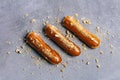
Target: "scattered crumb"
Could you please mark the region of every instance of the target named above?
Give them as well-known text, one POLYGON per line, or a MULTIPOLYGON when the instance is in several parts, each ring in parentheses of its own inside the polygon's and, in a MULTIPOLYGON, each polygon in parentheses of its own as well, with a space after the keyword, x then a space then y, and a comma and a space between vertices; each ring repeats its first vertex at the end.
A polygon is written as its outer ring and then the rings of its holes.
POLYGON ((7 44, 10 45, 13 43, 10 41, 6 41, 7 44))
POLYGON ((23 48, 22 49, 26 47, 23 45, 19 47, 23 48))
POLYGON ((27 49, 30 53, 31 49, 31 48, 27 48, 27 49))
POLYGON ((33 71, 31 74, 32 75, 34 75, 33 71))
POLYGON ((40 64, 40 58, 36 60, 34 64, 37 66, 41 65, 40 64))
POLYGON ((100 19, 100 17, 97 17, 97 19, 100 19))
POLYGON ((82 61, 83 62, 84 62, 83 58, 82 61))
POLYGON ((100 32, 100 27, 96 27, 96 31, 99 32, 100 32))
POLYGON ((32 55, 31 58, 35 60, 34 63, 37 67, 38 65, 39 67, 41 59, 38 57, 36 57, 32 55))
POLYGON ((20 41, 23 39, 19 38, 19 42, 20 41))
POLYGON ((83 42, 82 46, 83 50, 87 50, 86 46, 83 42))
POLYGON ((63 68, 59 71, 64 72, 64 68, 63 68))
POLYGON ((111 55, 113 52, 114 51, 110 51, 111 55))
POLYGON ((37 21, 35 19, 31 19, 30 22, 31 23, 35 23, 37 21))
POLYGON ((21 52, 21 50, 17 48, 15 51, 15 52, 20 54, 21 52))
POLYGON ((60 63, 62 64, 65 69, 67 64, 64 62, 60 63))
POLYGON ((50 16, 47 16, 47 19, 50 19, 50 16))
POLYGON ((30 32, 27 28, 26 32, 29 33, 30 32))
POLYGON ((60 7, 59 6, 58 11, 62 12, 60 11, 63 11, 63 9, 64 8, 60 7))
POLYGON ((82 18, 81 19, 81 20, 85 20, 85 17, 84 17, 82 18))
POLYGON ((82 20, 82 23, 87 24, 91 24, 90 20, 82 20))
POLYGON ((47 23, 48 25, 48 21, 46 21, 43 23, 44 27, 47 23))
POLYGON ((26 17, 30 15, 26 13, 25 15, 24 13, 24 17, 26 17))
POLYGON ((110 33, 108 30, 107 32, 108 36, 110 33))
POLYGON ((7 53, 8 54, 10 54, 9 50, 7 53))
POLYGON ((32 59, 36 59, 36 57, 32 55, 31 57, 32 59))
POLYGON ((78 13, 75 13, 74 16, 77 17, 78 17, 78 13))
POLYGON ((54 65, 57 67, 59 67, 59 65, 54 65))
POLYGON ((24 71, 25 71, 25 68, 21 69, 24 71))
POLYGON ((95 57, 95 61, 97 64, 99 60, 96 58, 95 57))
POLYGON ((63 62, 61 63, 62 65, 62 69, 59 71, 64 72, 65 67, 66 69, 67 63, 63 62))
POLYGON ((86 62, 86 65, 89 65, 90 63, 91 62, 86 62))
POLYGON ((97 64, 96 67, 99 68, 100 68, 100 64, 97 64))
POLYGON ((103 54, 103 51, 98 52, 101 54, 103 54))
POLYGON ((110 48, 113 49, 113 45, 111 44, 110 43, 110 48))
POLYGON ((56 18, 56 23, 60 23, 60 22, 59 18, 56 18))
POLYGON ((63 78, 64 78, 63 74, 62 77, 63 78))
POLYGON ((116 36, 114 35, 110 36, 113 38, 116 36))

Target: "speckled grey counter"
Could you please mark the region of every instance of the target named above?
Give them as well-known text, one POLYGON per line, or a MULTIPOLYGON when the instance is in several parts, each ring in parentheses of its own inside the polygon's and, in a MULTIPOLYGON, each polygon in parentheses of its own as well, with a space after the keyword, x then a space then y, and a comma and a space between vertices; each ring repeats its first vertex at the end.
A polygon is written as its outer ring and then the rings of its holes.
POLYGON ((120 52, 119 54, 120 46, 120 12, 120 0, 0 0, 0 80, 119 80, 120 78, 120 52), (89 19, 91 21, 91 25, 83 24, 83 25, 98 36, 101 40, 101 45, 99 48, 95 49, 86 48, 87 50, 82 49, 82 43, 76 36, 74 39, 70 38, 70 39, 81 47, 82 51, 81 55, 77 57, 72 57, 68 55, 52 41, 47 39, 43 32, 43 27, 44 29, 43 23, 46 21, 58 27, 63 33, 64 35, 66 28, 62 27, 60 23, 56 23, 56 18, 59 18, 60 22, 62 20, 64 16, 69 15, 75 15, 73 14, 78 13, 78 17, 77 18, 82 22, 80 19, 83 18, 89 19), (24 43, 24 38, 27 33, 27 31, 31 31, 33 30, 40 33, 40 34, 44 40, 48 44, 57 51, 59 52, 63 59, 63 62, 67 64, 64 68, 62 64, 60 64, 56 67, 55 65, 52 65, 47 62, 39 55, 33 50, 29 53, 28 48, 31 48, 30 47, 26 45, 21 54, 19 54, 15 52, 17 46, 21 51, 20 45, 21 47, 24 43), (40 60, 40 64, 36 65, 35 66, 36 61, 36 57, 41 59, 40 60), (34 23, 30 23, 30 20, 34 18, 37 21, 34 23), (100 27, 100 32, 96 32, 96 27, 100 27), (101 67, 99 68, 95 67, 98 63, 101 67), (97 64, 95 61, 96 57, 99 60, 97 64), (86 66, 86 62, 90 62, 90 64, 86 66), (99 54, 102 50, 103 54, 99 54), (31 56, 35 56, 35 58, 31 58, 31 56), (63 70, 63 72, 60 71, 63 70), (48 18, 49 15, 49 20, 48 18), (81 61, 84 60, 83 62, 81 61))

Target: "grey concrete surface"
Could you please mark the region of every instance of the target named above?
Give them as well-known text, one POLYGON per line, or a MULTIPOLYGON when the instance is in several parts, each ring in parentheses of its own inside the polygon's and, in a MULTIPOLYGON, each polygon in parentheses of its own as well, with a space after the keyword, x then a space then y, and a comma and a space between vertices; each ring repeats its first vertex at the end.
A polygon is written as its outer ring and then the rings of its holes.
POLYGON ((120 80, 120 34, 120 0, 0 0, 0 80, 120 80), (43 30, 44 26, 43 23, 46 21, 58 27, 64 35, 66 30, 60 23, 56 23, 56 18, 59 18, 60 22, 62 20, 64 16, 68 15, 72 15, 73 16, 77 12, 79 21, 82 23, 81 18, 89 19, 92 23, 90 25, 84 24, 82 24, 101 39, 101 45, 99 48, 95 49, 91 49, 87 47, 85 48, 88 50, 83 50, 82 43, 76 36, 74 39, 70 38, 76 44, 81 47, 82 52, 80 56, 76 57, 72 57, 68 55, 52 41, 47 39, 47 38, 44 34, 43 30), (44 41, 57 51, 59 52, 62 58, 64 63, 66 63, 66 67, 64 68, 62 64, 59 64, 57 68, 56 65, 52 65, 47 62, 39 55, 38 55, 32 48, 30 54, 27 49, 31 47, 26 45, 24 49, 19 48, 24 44, 24 38, 27 33, 27 31, 31 31, 33 30, 37 32, 38 33, 39 31, 44 41), (35 65, 36 59, 31 58, 31 56, 36 56, 34 57, 40 58, 40 65, 35 65), (22 54, 19 54, 15 52, 16 48, 17 47, 24 52, 20 53, 22 54), (30 23, 30 20, 34 18, 37 21, 34 23, 30 23), (100 32, 96 32, 96 27, 100 27, 100 32), (98 63, 101 67, 99 68, 95 67, 98 63), (96 57, 99 60, 97 64, 95 61, 96 57), (90 62, 90 64, 86 66, 86 62, 90 62), (102 50, 103 54, 99 54, 102 50), (60 69, 64 69, 63 73, 60 69), (49 16, 49 19, 47 19, 47 16, 49 16), (25 14, 29 14, 27 15, 25 17, 25 14), (84 60, 84 62, 81 61, 84 60), (109 32, 108 34, 106 33, 109 32), (112 50, 112 55, 111 53, 112 50), (7 53, 10 52, 9 54, 7 53))

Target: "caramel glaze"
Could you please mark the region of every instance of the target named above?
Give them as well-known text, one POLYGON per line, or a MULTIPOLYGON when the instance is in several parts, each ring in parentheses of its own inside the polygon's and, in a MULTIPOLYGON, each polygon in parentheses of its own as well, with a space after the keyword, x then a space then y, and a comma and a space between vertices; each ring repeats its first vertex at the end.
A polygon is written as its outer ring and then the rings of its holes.
POLYGON ((81 52, 80 48, 75 44, 67 38, 62 34, 61 33, 56 27, 50 24, 47 24, 45 28, 45 34, 51 39, 55 42, 62 48, 64 49, 62 50, 64 50, 69 54, 73 56, 79 56, 81 52))
POLYGON ((82 40, 85 44, 86 42, 86 46, 87 45, 91 48, 97 48, 100 44, 100 39, 89 31, 78 22, 80 21, 77 21, 74 17, 70 16, 67 16, 63 19, 63 23, 62 21, 63 26, 72 32, 77 36, 78 36, 80 40, 82 40))
POLYGON ((34 32, 30 32, 27 36, 26 38, 26 42, 38 52, 46 59, 50 62, 54 64, 57 64, 61 62, 62 60, 59 54, 44 42, 40 36, 38 34, 34 32))

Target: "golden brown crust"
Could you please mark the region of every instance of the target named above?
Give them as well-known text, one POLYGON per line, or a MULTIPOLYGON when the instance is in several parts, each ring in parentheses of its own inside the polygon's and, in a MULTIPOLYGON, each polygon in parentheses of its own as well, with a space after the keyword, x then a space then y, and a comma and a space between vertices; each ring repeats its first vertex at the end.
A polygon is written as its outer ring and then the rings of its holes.
POLYGON ((68 29, 72 32, 77 36, 85 43, 90 47, 93 48, 97 48, 100 44, 100 39, 89 31, 80 24, 74 17, 70 16, 66 16, 63 21, 62 24, 63 22, 64 27, 68 29))
POLYGON ((38 34, 34 32, 30 32, 27 36, 26 38, 26 42, 38 52, 45 58, 50 62, 54 64, 57 64, 61 62, 62 60, 59 54, 45 43, 39 35, 38 37, 38 34))
POLYGON ((55 26, 48 24, 47 24, 45 28, 45 34, 51 39, 55 42, 69 54, 73 56, 77 56, 80 55, 81 52, 79 47, 67 38, 65 36, 64 37, 62 33, 61 35, 61 33, 55 26))

